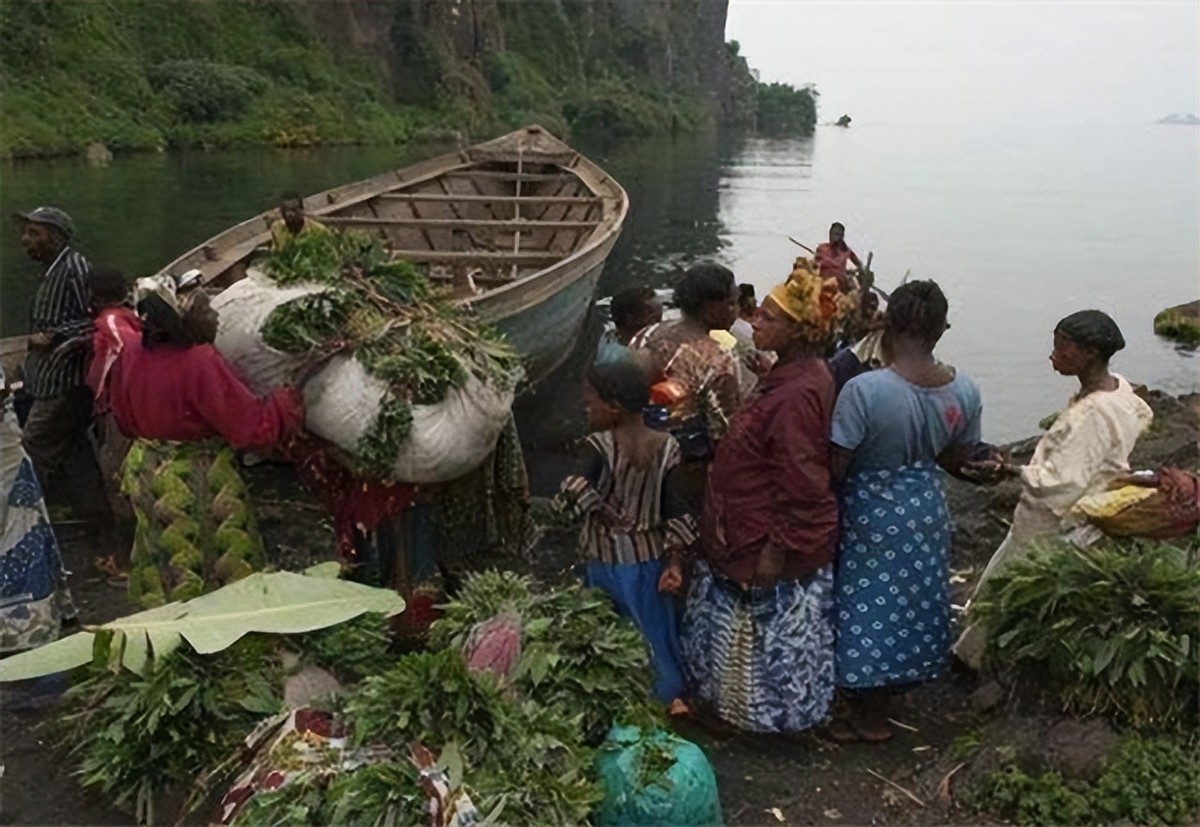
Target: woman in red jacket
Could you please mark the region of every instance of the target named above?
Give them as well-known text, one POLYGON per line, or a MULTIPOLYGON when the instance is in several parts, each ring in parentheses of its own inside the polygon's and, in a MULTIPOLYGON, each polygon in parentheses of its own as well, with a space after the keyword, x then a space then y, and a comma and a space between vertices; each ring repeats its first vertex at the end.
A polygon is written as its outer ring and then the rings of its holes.
POLYGON ((280 388, 263 398, 253 395, 214 346, 217 316, 201 291, 179 298, 169 277, 139 280, 137 302, 142 324, 141 341, 126 344, 108 373, 107 388, 112 415, 121 432, 135 440, 123 467, 122 491, 130 497, 137 519, 129 585, 130 597, 145 607, 186 600, 250 573, 264 563, 264 553, 245 485, 238 472, 232 448, 269 453, 301 428, 303 420, 302 398, 294 388, 280 388))

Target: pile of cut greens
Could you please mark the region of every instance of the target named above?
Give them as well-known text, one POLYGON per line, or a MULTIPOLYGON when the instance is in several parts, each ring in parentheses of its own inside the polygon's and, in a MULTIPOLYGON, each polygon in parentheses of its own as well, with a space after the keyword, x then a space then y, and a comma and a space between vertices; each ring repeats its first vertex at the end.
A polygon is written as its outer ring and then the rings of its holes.
MULTIPOLYGON (((594 770, 596 750, 614 721, 652 726, 661 719, 650 696, 650 672, 644 642, 600 594, 577 587, 548 592, 527 578, 508 573, 487 572, 473 575, 433 628, 431 642, 439 651, 406 655, 387 671, 367 678, 338 700, 338 710, 354 746, 381 744, 391 749, 392 759, 329 779, 307 775, 275 792, 257 793, 235 819, 237 825, 356 823, 420 823, 424 805, 415 782, 416 772, 406 758, 410 744, 420 742, 441 756, 439 764, 461 781, 486 824, 585 824, 603 796, 594 770), (509 686, 503 686, 489 673, 474 674, 467 669, 461 650, 473 626, 505 611, 521 614, 522 653, 509 686)), ((647 755, 641 775, 647 785, 663 779, 673 763, 661 755, 647 755)))
POLYGON ((265 274, 278 285, 319 284, 329 288, 288 302, 273 310, 262 327, 263 342, 280 351, 322 357, 345 351, 352 354, 368 373, 389 386, 374 426, 361 439, 353 458, 361 472, 387 478, 402 444, 412 429, 412 406, 438 403, 451 388, 461 388, 470 376, 499 389, 511 389, 522 375, 519 358, 497 330, 472 320, 468 311, 455 306, 435 292, 428 281, 410 262, 390 261, 378 238, 357 231, 301 234, 269 257, 264 264, 265 274))
MULTIPOLYGON (((348 733, 350 744, 387 747, 390 757, 332 776, 304 772, 279 790, 256 792, 236 815, 236 825, 423 823, 427 803, 408 755, 412 743, 426 745, 490 824, 585 824, 603 796, 595 770, 596 750, 614 721, 646 727, 661 722, 650 694, 650 671, 644 641, 600 594, 575 586, 551 592, 518 575, 487 572, 470 576, 431 634, 436 651, 398 656, 391 651, 386 619, 372 614, 303 636, 248 635, 220 653, 204 656, 181 650, 157 660, 144 676, 89 665, 88 679, 70 691, 70 712, 65 721, 85 786, 98 788, 118 804, 136 809, 143 823, 153 822, 152 802, 164 792, 192 789, 188 804, 195 807, 239 769, 242 739, 257 722, 281 709, 283 680, 299 665, 314 664, 334 672, 343 682, 343 692, 325 703, 348 733), (474 626, 504 611, 521 615, 521 654, 509 683, 502 685, 493 674, 469 672, 460 649, 474 626)), ((642 774, 647 785, 671 769, 664 756, 648 755, 642 774)))

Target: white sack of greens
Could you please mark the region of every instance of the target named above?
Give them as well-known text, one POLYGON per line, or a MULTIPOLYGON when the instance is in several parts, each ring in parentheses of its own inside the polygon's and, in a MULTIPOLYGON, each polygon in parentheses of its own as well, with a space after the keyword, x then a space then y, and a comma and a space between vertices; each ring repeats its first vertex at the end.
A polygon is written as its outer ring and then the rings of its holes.
POLYGON ((365 475, 409 483, 430 483, 452 480, 477 468, 492 451, 509 415, 516 385, 523 373, 517 355, 496 330, 473 319, 468 311, 436 295, 428 280, 409 263, 389 260, 377 241, 360 233, 305 234, 248 271, 248 275, 212 300, 221 318, 216 345, 257 394, 287 383, 303 382, 307 430, 344 450, 348 463, 365 475))

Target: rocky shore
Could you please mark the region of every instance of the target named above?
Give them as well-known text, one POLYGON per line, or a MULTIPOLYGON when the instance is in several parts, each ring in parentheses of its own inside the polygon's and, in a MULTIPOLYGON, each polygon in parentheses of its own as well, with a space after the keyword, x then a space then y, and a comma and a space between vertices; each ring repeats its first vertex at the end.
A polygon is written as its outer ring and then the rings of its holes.
MULTIPOLYGON (((967 678, 948 678, 911 692, 895 710, 901 731, 888 745, 834 745, 810 733, 795 738, 754 736, 705 730, 691 724, 681 727, 684 735, 702 744, 717 772, 726 823, 827 823, 870 824, 980 823, 980 816, 955 806, 947 775, 959 762, 954 758, 964 742, 1000 729, 1007 735, 1045 742, 1059 752, 1086 762, 1107 736, 1098 728, 1075 728, 1060 717, 1012 713, 998 718, 994 710, 1005 698, 967 678)), ((124 824, 130 818, 82 791, 66 768, 71 760, 43 725, 56 714, 53 697, 15 708, 13 694, 2 695, 4 740, 0 744, 0 824, 124 824)), ((247 470, 268 549, 276 566, 293 568, 330 557, 333 547, 332 531, 321 510, 297 488, 285 467, 261 466, 247 470)), ((987 489, 950 480, 947 489, 957 528, 951 561, 953 602, 961 604, 1004 534, 1020 491, 1014 481, 987 489)), ((1139 443, 1132 460, 1138 469, 1170 465, 1193 469, 1200 467, 1196 436, 1200 415, 1200 395, 1177 398, 1152 391, 1144 393, 1155 413, 1155 422, 1139 443)), ((94 564, 88 541, 77 526, 63 520, 58 527, 83 623, 96 623, 134 611, 123 591, 112 587, 94 564)), ((572 578, 576 561, 571 538, 549 532, 539 541, 530 559, 497 561, 503 567, 531 570, 548 579, 572 578)), ((1017 461, 1031 455, 1036 436, 1008 446, 1017 461)), ((192 820, 204 824, 203 813, 192 820)))

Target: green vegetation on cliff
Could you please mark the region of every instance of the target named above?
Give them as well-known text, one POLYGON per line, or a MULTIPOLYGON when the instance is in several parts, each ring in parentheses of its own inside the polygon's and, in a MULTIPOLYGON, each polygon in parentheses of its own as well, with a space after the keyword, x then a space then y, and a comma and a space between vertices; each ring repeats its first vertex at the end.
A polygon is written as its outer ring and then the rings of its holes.
POLYGON ((734 44, 724 44, 725 4, 696 0, 659 4, 573 0, 381 0, 363 5, 310 0, 10 0, 0 8, 0 158, 77 152, 96 140, 117 151, 186 146, 219 147, 258 144, 285 146, 339 143, 400 143, 427 129, 455 128, 476 136, 536 120, 560 133, 577 132, 618 138, 690 130, 717 122, 807 134, 816 120, 813 92, 758 82, 734 44))

